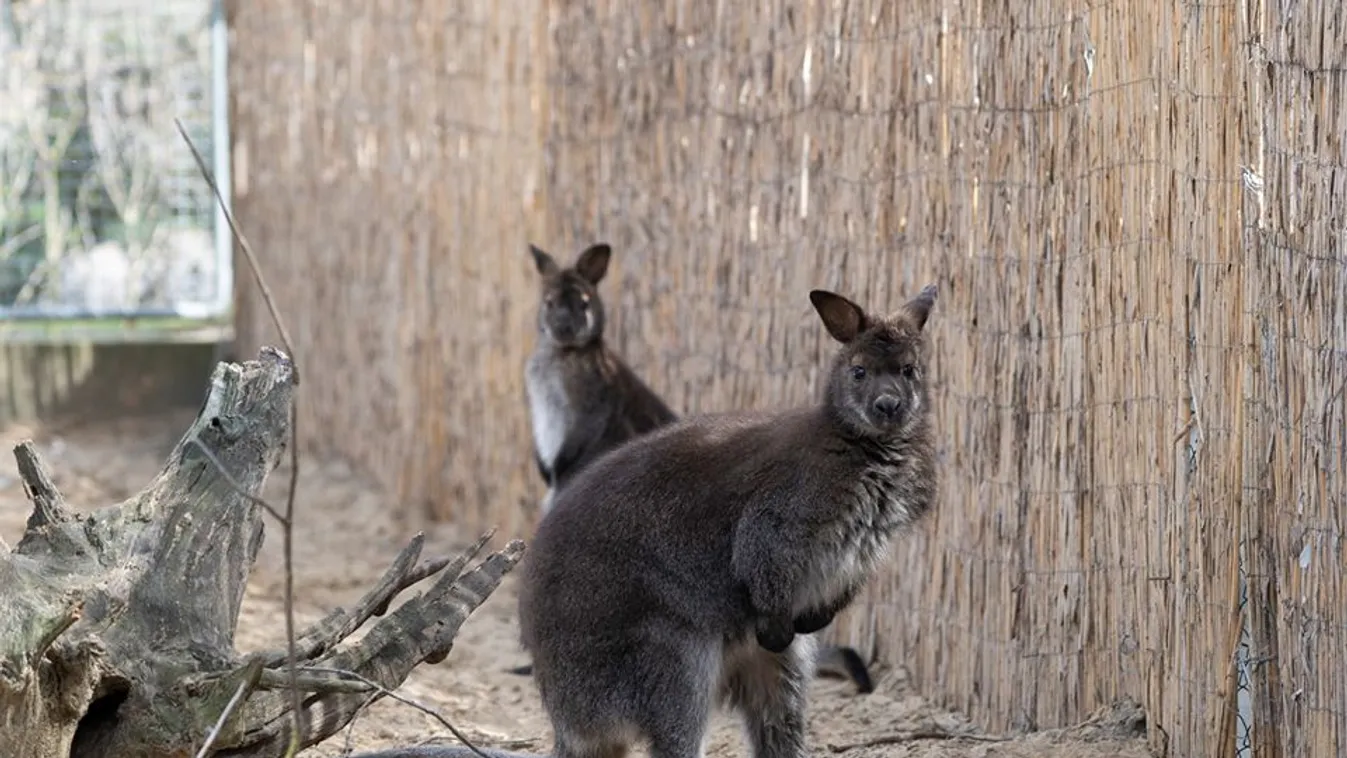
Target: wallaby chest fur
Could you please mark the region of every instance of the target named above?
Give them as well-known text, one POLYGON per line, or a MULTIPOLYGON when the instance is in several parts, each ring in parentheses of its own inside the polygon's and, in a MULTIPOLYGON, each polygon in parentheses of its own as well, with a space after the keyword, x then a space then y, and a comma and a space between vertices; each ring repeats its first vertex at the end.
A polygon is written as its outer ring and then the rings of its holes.
POLYGON ((536 455, 552 477, 551 486, 558 486, 593 458, 632 437, 649 431, 673 418, 673 414, 635 374, 600 341, 580 349, 559 346, 543 337, 526 363, 525 384, 536 455))
POLYGON ((555 351, 539 349, 531 355, 526 365, 525 381, 535 452, 543 463, 550 468, 564 442, 567 428, 573 425, 582 413, 572 401, 565 374, 552 370, 552 361, 547 353, 555 351))

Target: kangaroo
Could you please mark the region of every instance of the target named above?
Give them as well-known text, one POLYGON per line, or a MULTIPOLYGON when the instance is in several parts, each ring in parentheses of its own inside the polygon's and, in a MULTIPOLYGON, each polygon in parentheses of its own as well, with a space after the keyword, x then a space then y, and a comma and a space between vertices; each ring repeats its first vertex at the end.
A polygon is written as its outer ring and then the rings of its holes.
MULTIPOLYGON (((596 287, 607 272, 612 247, 601 242, 584 249, 571 267, 562 269, 550 254, 534 245, 528 246, 541 281, 541 302, 537 313, 539 340, 525 370, 525 384, 531 418, 537 468, 548 488, 540 508, 545 515, 560 487, 595 458, 630 439, 677 420, 676 414, 605 344, 603 332, 606 323, 604 305, 596 287)), ((844 646, 831 646, 820 652, 816 666, 820 674, 851 679, 861 694, 872 692, 874 685, 866 663, 854 649, 844 646)), ((516 675, 530 675, 533 667, 526 665, 507 670, 516 675)))
POLYGON ((529 248, 541 281, 541 300, 537 315, 538 341, 525 369, 525 385, 532 426, 536 466, 548 488, 540 508, 546 514, 558 489, 596 457, 622 442, 676 419, 667 406, 604 342, 605 311, 596 287, 605 275, 611 256, 611 246, 600 243, 584 249, 571 267, 561 268, 550 254, 531 244, 529 248))
MULTIPOLYGON (((773 413, 741 412, 688 417, 634 439, 595 460, 558 493, 519 570, 521 641, 532 656, 538 690, 553 727, 555 758, 622 758, 636 743, 647 743, 652 758, 700 758, 710 714, 716 704, 739 710, 755 758, 803 758, 806 690, 815 632, 849 604, 885 555, 892 538, 932 508, 938 488, 926 377, 928 361, 924 327, 937 296, 930 285, 891 316, 878 318, 835 292, 814 290, 809 297, 829 334, 841 344, 828 374, 821 404, 773 413)), ((403 758, 468 758, 474 753, 465 746, 402 750, 403 758)), ((493 758, 521 758, 527 754, 488 749, 493 758)))

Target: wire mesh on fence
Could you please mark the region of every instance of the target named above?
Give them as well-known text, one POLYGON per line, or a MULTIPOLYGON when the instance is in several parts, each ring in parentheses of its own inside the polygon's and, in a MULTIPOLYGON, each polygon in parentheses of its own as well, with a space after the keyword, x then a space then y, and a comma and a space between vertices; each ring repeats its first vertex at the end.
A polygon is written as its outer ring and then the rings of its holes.
POLYGON ((172 121, 179 117, 208 156, 214 143, 212 89, 211 0, 152 2, 125 0, 0 0, 0 227, 0 315, 12 319, 164 314, 189 317, 216 316, 228 309, 232 297, 227 246, 216 244, 213 201, 172 121))
MULTIPOLYGON (((1147 705, 1153 742, 1182 757, 1248 744, 1308 756, 1347 739, 1343 670, 1343 556, 1344 295, 1340 86, 1344 62, 1329 11, 1242 4, 1040 1, 1012 4, 833 2, 733 4, 714 2, 389 2, 234 5, 239 208, 313 363, 306 376, 309 444, 355 458, 412 503, 465 523, 526 531, 536 496, 521 383, 536 298, 525 242, 568 256, 597 238, 616 246, 605 284, 613 343, 683 413, 809 401, 829 347, 805 300, 810 287, 834 287, 876 307, 894 307, 929 281, 938 282, 935 381, 942 436, 942 506, 923 532, 902 541, 890 568, 837 633, 908 668, 921 689, 994 729, 1060 726, 1126 694, 1147 705)), ((261 304, 245 289, 240 328, 251 345, 269 339, 261 304)))
POLYGON ((1249 528, 1244 534, 1249 560, 1253 755, 1304 756, 1339 753, 1347 742, 1347 506, 1347 210, 1347 97, 1347 17, 1337 4, 1265 4, 1259 36, 1250 36, 1249 57, 1259 75, 1254 100, 1262 128, 1246 174, 1251 196, 1244 213, 1246 355, 1249 374, 1244 403, 1243 503, 1249 528))

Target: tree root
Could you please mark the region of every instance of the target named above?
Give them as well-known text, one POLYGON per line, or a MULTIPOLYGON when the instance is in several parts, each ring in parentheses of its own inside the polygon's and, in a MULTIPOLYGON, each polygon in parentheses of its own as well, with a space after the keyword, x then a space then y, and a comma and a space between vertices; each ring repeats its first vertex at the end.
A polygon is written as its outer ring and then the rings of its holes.
MULTIPOLYGON (((295 377, 291 361, 278 350, 263 348, 257 361, 216 366, 202 410, 153 481, 128 500, 84 515, 69 508, 30 441, 14 449, 18 468, 33 507, 22 539, 11 549, 0 542, 0 755, 94 758, 193 755, 209 737, 220 756, 282 756, 288 750, 293 724, 283 649, 240 657, 232 646, 247 577, 262 543, 265 505, 257 496, 287 446, 295 377)), ((524 546, 517 539, 464 572, 491 537, 488 533, 462 554, 418 563, 424 538, 416 535, 351 612, 339 608, 296 638, 303 712, 299 747, 311 746, 336 733, 369 701, 398 686, 416 665, 445 658, 461 625, 523 556, 524 546), (390 601, 417 581, 439 575, 433 585, 389 613, 390 601), (359 642, 346 640, 375 616, 381 617, 359 642)))

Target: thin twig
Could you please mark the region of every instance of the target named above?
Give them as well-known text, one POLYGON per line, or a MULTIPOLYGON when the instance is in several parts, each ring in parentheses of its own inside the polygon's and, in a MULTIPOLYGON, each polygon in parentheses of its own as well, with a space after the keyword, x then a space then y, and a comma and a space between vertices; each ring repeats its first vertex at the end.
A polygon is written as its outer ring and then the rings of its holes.
POLYGON ((380 696, 380 692, 374 691, 370 695, 354 713, 344 729, 345 737, 342 756, 350 756, 354 749, 353 741, 355 724, 359 718, 380 696))
POLYGON ((882 736, 854 743, 834 744, 827 745, 828 750, 833 753, 841 753, 856 749, 925 740, 965 740, 991 743, 1011 741, 1008 737, 951 732, 939 727, 928 727, 910 731, 882 736))
POLYGON ((285 516, 287 525, 283 530, 283 550, 285 570, 284 585, 285 619, 287 646, 287 667, 290 673, 291 705, 294 710, 294 719, 291 739, 285 758, 292 758, 299 751, 302 723, 302 702, 297 679, 297 656, 294 609, 293 535, 294 511, 299 471, 297 419, 297 407, 298 397, 297 392, 291 403, 290 413, 291 433, 290 447, 291 457, 291 476, 288 490, 285 516))
MULTIPOLYGON (((290 741, 285 756, 291 758, 298 752, 303 728, 302 696, 298 685, 293 593, 294 582, 293 561, 293 535, 294 511, 300 467, 298 448, 297 413, 298 393, 292 399, 290 410, 290 447, 291 471, 282 530, 284 576, 284 603, 287 646, 287 668, 289 673, 293 724, 290 741)), ((294 386, 298 386, 300 381, 300 369, 294 346, 251 246, 239 228, 201 154, 188 135, 179 118, 173 121, 192 154, 200 172, 210 188, 234 238, 243 252, 291 363, 294 386)))
MULTIPOLYGON (((239 229, 231 212, 226 205, 220 191, 203 158, 187 133, 180 120, 175 117, 174 122, 193 155, 200 172, 207 182, 215 196, 233 236, 238 242, 246 258, 287 353, 294 362, 295 353, 292 341, 276 306, 270 290, 263 276, 252 247, 239 229)), ((295 368, 295 385, 299 384, 299 371, 295 368)))
POLYGON ((247 492, 243 487, 227 470, 222 463, 208 447, 197 435, 193 434, 187 441, 187 445, 195 445, 203 454, 226 482, 237 494, 262 508, 280 523, 283 528, 288 525, 288 520, 264 499, 247 492))
POLYGON ((251 689, 249 680, 245 679, 241 682, 214 725, 202 746, 196 754, 195 758, 206 758, 210 753, 224 726, 243 702, 251 689))
POLYGON ((426 714, 437 720, 457 739, 473 752, 481 758, 492 758, 480 749, 452 724, 449 720, 434 709, 405 696, 397 694, 374 681, 355 672, 339 669, 331 668, 309 667, 306 671, 329 673, 335 675, 353 678, 368 685, 378 691, 382 695, 409 706, 426 714))

